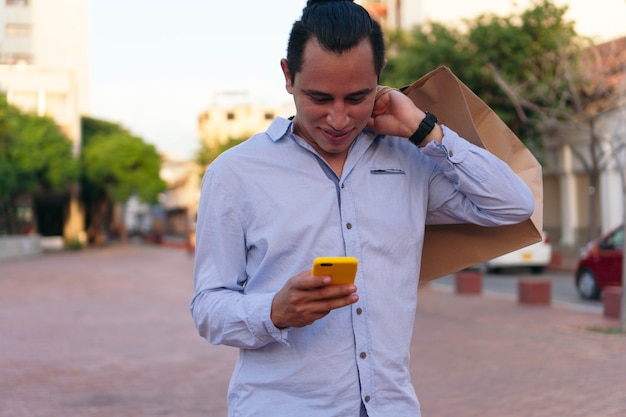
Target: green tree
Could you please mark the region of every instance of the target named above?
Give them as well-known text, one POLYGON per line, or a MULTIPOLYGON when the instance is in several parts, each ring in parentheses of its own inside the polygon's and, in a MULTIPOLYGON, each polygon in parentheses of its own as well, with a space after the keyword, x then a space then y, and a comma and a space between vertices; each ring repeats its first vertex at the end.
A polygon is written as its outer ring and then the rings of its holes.
POLYGON ((32 198, 35 193, 64 193, 79 176, 79 164, 72 154, 72 143, 52 119, 21 112, 19 109, 7 103, 6 98, 3 94, 0 98, 0 206, 6 219, 6 232, 10 234, 18 233, 17 203, 19 198, 28 198, 32 202, 32 198))
MULTIPOLYGON (((227 150, 245 141, 247 139, 229 138, 226 143, 221 143, 216 146, 210 147, 204 142, 201 147, 196 154, 195 162, 201 167, 205 168, 222 153, 227 150)), ((204 168, 202 171, 204 172, 204 168)))
POLYGON ((495 78, 494 73, 499 73, 509 82, 518 86, 544 102, 555 104, 556 95, 566 81, 557 75, 563 63, 575 61, 580 51, 580 41, 574 29, 574 23, 564 19, 568 6, 558 7, 548 0, 535 1, 527 10, 520 13, 503 16, 484 14, 453 27, 434 22, 416 28, 409 34, 398 33, 390 36, 390 48, 394 54, 383 74, 382 83, 403 86, 441 65, 449 66, 466 85, 480 96, 532 150, 541 149, 541 142, 537 127, 521 117, 508 95, 501 87, 495 78))
POLYGON ((610 166, 620 163, 617 157, 625 145, 623 137, 612 134, 602 127, 602 120, 623 106, 626 87, 623 82, 626 77, 624 38, 594 46, 590 40, 575 35, 572 22, 563 22, 563 15, 566 10, 555 7, 545 1, 542 7, 524 12, 523 19, 526 30, 545 43, 530 49, 530 53, 537 55, 534 59, 528 59, 519 77, 512 76, 512 71, 501 65, 489 65, 490 74, 513 106, 517 120, 530 131, 537 132, 543 143, 568 147, 586 173, 589 183, 587 241, 599 234, 600 207, 599 194, 601 173, 610 166), (542 35, 548 29, 553 34, 552 38, 542 35), (586 138, 581 142, 579 137, 586 138))
POLYGON ((160 177, 161 159, 154 146, 146 143, 140 138, 133 135, 127 130, 119 125, 101 120, 84 117, 82 121, 82 127, 85 145, 81 157, 84 173, 82 181, 84 198, 89 208, 90 238, 97 243, 99 232, 108 226, 106 220, 113 203, 124 203, 132 196, 137 195, 141 201, 150 204, 157 203, 158 195, 166 190, 166 184, 160 177))
POLYGON ((575 22, 566 20, 567 6, 560 7, 548 0, 536 0, 525 11, 504 16, 485 14, 456 27, 450 27, 435 23, 419 27, 409 34, 398 33, 390 36, 390 49, 394 54, 383 74, 382 83, 400 86, 405 85, 440 65, 447 65, 503 119, 540 160, 545 143, 556 143, 569 147, 589 178, 589 204, 588 239, 598 234, 599 196, 595 191, 599 188, 600 172, 615 161, 615 155, 624 145, 623 139, 611 144, 603 139, 598 127, 601 118, 617 109, 623 103, 624 85, 617 82, 624 74, 624 42, 593 45, 591 41, 578 35, 574 28, 575 22), (576 143, 576 134, 587 135, 586 150, 576 143))

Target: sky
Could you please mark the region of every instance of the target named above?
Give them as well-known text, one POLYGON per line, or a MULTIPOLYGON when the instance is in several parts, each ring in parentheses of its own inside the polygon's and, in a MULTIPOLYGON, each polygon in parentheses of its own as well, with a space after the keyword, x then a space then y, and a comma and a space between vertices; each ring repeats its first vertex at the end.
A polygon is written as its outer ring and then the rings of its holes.
MULTIPOLYGON (((90 116, 120 124, 156 147, 158 151, 181 159, 192 159, 199 146, 197 127, 198 114, 215 102, 221 92, 243 92, 254 104, 276 106, 290 102, 279 62, 284 57, 289 32, 294 21, 300 17, 305 0, 101 0, 90 0, 90 116)), ((568 18, 575 21, 578 33, 600 40, 609 40, 626 34, 626 0, 555 0, 556 5, 569 4, 568 18)), ((474 2, 465 0, 425 1, 421 6, 427 18, 435 21, 451 23, 487 12, 493 12, 502 15, 526 9, 531 0, 483 0, 474 2)))

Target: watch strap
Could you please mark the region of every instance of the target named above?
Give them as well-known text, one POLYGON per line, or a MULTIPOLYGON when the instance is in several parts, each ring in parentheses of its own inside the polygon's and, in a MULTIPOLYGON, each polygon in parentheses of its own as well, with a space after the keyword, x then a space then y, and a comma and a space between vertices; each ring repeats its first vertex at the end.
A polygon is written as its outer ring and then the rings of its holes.
POLYGON ((419 146, 430 132, 433 130, 438 120, 436 116, 432 113, 426 112, 426 116, 420 123, 417 130, 408 138, 410 142, 417 146, 419 146))

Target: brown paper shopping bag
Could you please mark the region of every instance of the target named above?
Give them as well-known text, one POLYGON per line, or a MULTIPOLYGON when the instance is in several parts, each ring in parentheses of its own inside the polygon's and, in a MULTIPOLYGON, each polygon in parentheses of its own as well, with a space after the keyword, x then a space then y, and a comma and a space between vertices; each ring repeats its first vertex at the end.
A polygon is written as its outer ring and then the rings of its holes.
POLYGON ((485 148, 505 162, 527 183, 535 198, 535 210, 532 218, 520 224, 496 227, 483 227, 471 224, 426 226, 420 281, 425 282, 470 267, 541 240, 543 205, 542 171, 539 163, 525 146, 496 114, 446 67, 441 66, 402 90, 419 108, 437 115, 440 123, 445 125, 456 131, 459 135, 476 145, 485 148))

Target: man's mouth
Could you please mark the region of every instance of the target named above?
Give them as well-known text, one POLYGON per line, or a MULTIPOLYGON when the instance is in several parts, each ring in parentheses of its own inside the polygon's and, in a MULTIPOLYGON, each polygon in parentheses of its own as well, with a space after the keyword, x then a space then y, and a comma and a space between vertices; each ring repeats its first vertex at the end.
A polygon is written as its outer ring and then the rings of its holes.
POLYGON ((322 130, 322 131, 326 139, 331 142, 340 142, 344 141, 349 137, 350 133, 350 131, 341 131, 343 132, 331 131, 323 129, 322 130))

